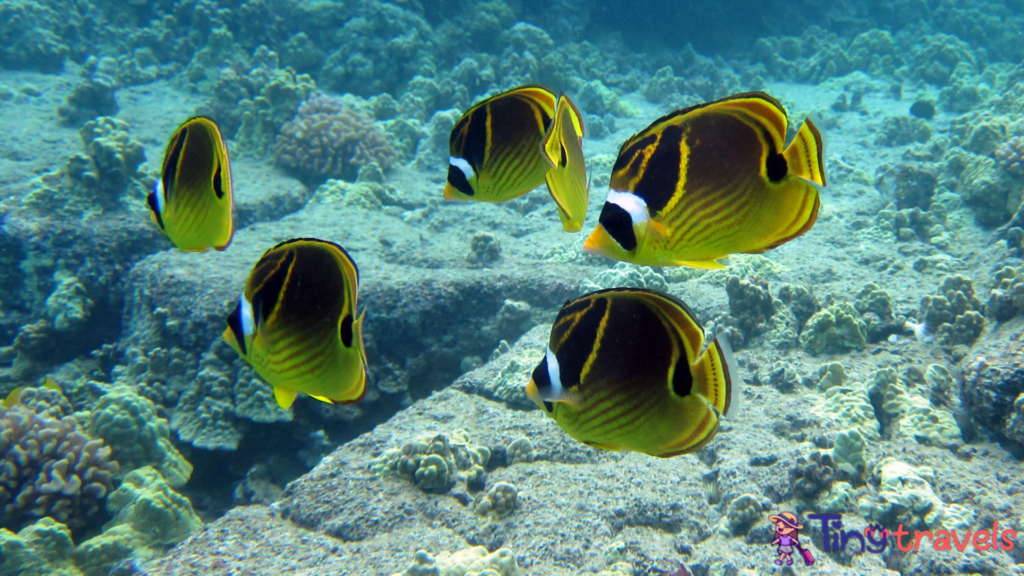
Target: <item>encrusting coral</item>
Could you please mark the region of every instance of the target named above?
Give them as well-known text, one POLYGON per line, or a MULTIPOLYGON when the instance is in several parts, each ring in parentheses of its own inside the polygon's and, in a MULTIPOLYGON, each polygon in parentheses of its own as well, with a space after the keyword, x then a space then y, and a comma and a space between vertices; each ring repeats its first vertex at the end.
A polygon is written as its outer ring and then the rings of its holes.
POLYGON ((301 103, 295 118, 283 125, 274 148, 277 165, 293 171, 301 179, 312 185, 316 185, 330 178, 339 178, 351 181, 356 179, 360 167, 374 161, 385 171, 394 163, 396 154, 385 134, 375 126, 370 117, 341 99, 318 94, 301 103))
POLYGON ((490 554, 484 546, 476 546, 453 553, 441 552, 436 557, 423 550, 417 551, 412 562, 406 570, 392 576, 519 576, 520 572, 514 553, 505 547, 490 554))
POLYGON ((77 566, 88 576, 100 576, 109 574, 113 566, 126 558, 149 559, 159 556, 164 550, 180 542, 202 526, 202 522, 195 513, 189 500, 169 487, 159 472, 151 467, 144 467, 129 473, 121 486, 110 495, 106 506, 114 515, 114 519, 105 526, 103 533, 84 542, 75 549, 71 556, 77 566))
POLYGON ((472 505, 473 512, 482 516, 492 515, 499 518, 511 514, 517 506, 518 496, 518 491, 514 484, 503 482, 499 482, 491 486, 488 490, 477 495, 472 505))
POLYGON ((0 522, 5 527, 19 528, 40 517, 48 516, 75 529, 94 523, 113 485, 113 479, 119 470, 118 465, 111 457, 111 450, 102 440, 90 438, 73 417, 56 418, 46 413, 37 414, 20 404, 7 408, 0 405, 0 522))
POLYGON ((0 528, 0 576, 81 576, 82 572, 71 562, 71 554, 74 548, 71 532, 66 526, 50 518, 44 517, 15 533, 5 528, 0 528))
POLYGON ((971 346, 981 334, 984 328, 984 318, 981 313, 983 308, 980 301, 975 295, 973 284, 969 278, 960 275, 946 277, 936 295, 923 297, 921 301, 921 311, 927 331, 936 335, 937 342, 946 347, 971 346))
POLYGON ((170 430, 166 420, 158 416, 155 404, 150 400, 130 392, 112 392, 101 397, 91 412, 86 424, 86 429, 91 436, 103 439, 111 448, 124 473, 150 464, 159 470, 170 486, 179 488, 187 482, 192 472, 192 466, 177 450, 170 441, 170 430))
POLYGON ((80 215, 126 209, 130 198, 141 199, 148 188, 148 178, 139 168, 146 159, 143 145, 129 135, 129 125, 124 121, 110 117, 99 117, 86 123, 79 133, 87 154, 77 154, 68 159, 65 168, 42 176, 33 191, 22 200, 25 204, 36 209, 72 215, 80 215))
POLYGON ((809 318, 799 336, 799 344, 805 349, 815 354, 826 352, 840 352, 852 349, 863 349, 866 345, 866 338, 867 326, 854 306, 848 302, 842 302, 821 310, 809 318))
POLYGON ((966 508, 957 504, 945 504, 932 489, 935 478, 934 470, 926 467, 916 468, 904 462, 887 458, 876 466, 873 473, 880 485, 877 494, 865 496, 858 502, 858 512, 863 518, 889 526, 904 524, 907 528, 928 529, 942 528, 951 529, 970 527, 974 515, 966 508))
POLYGON ((231 151, 262 155, 270 152, 283 125, 294 117, 300 104, 315 91, 316 84, 308 75, 300 74, 289 68, 279 68, 278 54, 260 45, 251 57, 249 69, 244 74, 231 67, 221 69, 218 81, 213 89, 213 96, 197 113, 213 117, 218 123, 225 137, 234 141, 235 145, 231 151))
POLYGON ((452 489, 460 477, 470 485, 478 484, 485 474, 484 469, 490 459, 490 451, 487 447, 470 444, 465 431, 457 430, 449 434, 429 434, 419 436, 399 449, 389 449, 371 463, 370 468, 379 473, 389 473, 399 475, 410 479, 423 491, 437 493, 445 493, 452 489))

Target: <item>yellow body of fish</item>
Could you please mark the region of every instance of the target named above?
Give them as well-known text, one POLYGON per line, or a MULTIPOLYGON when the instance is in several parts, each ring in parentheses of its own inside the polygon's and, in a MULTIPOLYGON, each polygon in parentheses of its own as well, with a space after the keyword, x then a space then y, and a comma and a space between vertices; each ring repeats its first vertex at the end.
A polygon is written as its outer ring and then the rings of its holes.
POLYGON ((152 219, 176 246, 183 251, 205 251, 211 248, 223 251, 230 244, 233 234, 233 192, 229 157, 226 144, 218 126, 212 119, 200 116, 191 118, 182 123, 173 134, 166 148, 161 173, 154 190, 147 198, 152 219))
POLYGON ((315 239, 300 238, 284 242, 267 251, 256 264, 235 309, 228 317, 228 326, 223 335, 225 341, 253 366, 254 370, 273 387, 278 404, 283 408, 289 407, 300 392, 326 402, 349 403, 361 401, 366 392, 366 360, 362 337, 362 317, 357 317, 358 269, 346 251, 336 244, 315 239))
POLYGON ((13 389, 4 400, 0 401, 0 405, 6 408, 10 408, 20 403, 21 399, 21 394, 26 390, 33 388, 42 388, 55 391, 63 395, 62 389, 56 381, 49 377, 44 377, 40 386, 36 387, 23 386, 13 389))
POLYGON ((822 139, 812 122, 807 119, 786 148, 787 116, 781 104, 766 94, 755 91, 675 112, 658 120, 623 144, 611 174, 609 196, 602 210, 598 226, 584 244, 586 252, 643 265, 658 266, 684 265, 712 269, 725 267, 715 261, 735 253, 759 253, 782 244, 808 231, 816 221, 819 205, 818 185, 825 186, 822 139))
POLYGON ((581 230, 586 214, 588 195, 585 164, 582 151, 583 123, 579 112, 565 94, 559 97, 543 86, 530 85, 513 89, 480 102, 463 114, 452 129, 448 175, 444 196, 448 200, 472 200, 486 202, 504 202, 520 196, 547 182, 549 190, 558 207, 564 229, 573 232, 581 230))
POLYGON ((670 457, 698 450, 716 435, 720 416, 735 412, 732 353, 725 339, 715 339, 705 346, 704 331, 687 306, 676 298, 654 291, 619 288, 594 292, 565 304, 555 321, 544 360, 537 366, 527 387, 527 395, 570 436, 586 444, 603 449, 635 451, 659 457, 670 457))

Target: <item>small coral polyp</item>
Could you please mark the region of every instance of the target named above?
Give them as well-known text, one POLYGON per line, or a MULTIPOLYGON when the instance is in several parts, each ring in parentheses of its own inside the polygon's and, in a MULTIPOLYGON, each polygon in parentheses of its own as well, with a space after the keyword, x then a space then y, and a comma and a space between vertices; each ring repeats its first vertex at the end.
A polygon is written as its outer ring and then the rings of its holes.
POLYGON ((395 152, 385 134, 376 127, 369 116, 338 98, 317 94, 301 104, 296 117, 282 127, 274 148, 275 159, 278 166, 292 171, 301 179, 309 184, 316 185, 330 178, 338 178, 351 181, 356 179, 360 167, 375 161, 384 172, 395 162, 395 152))

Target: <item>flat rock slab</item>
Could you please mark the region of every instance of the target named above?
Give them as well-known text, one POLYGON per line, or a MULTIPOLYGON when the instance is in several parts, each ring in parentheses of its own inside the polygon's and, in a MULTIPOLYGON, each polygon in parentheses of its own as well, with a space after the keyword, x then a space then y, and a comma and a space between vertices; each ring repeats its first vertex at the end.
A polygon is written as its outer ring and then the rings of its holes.
MULTIPOLYGON (((200 566, 205 574, 274 574, 276 570, 335 570, 347 574, 392 574, 408 567, 417 549, 435 554, 480 545, 489 549, 510 548, 527 574, 572 575, 606 568, 605 552, 617 542, 626 544, 622 557, 641 574, 673 566, 676 560, 713 574, 770 568, 775 557, 769 515, 781 512, 772 501, 784 494, 792 482, 789 472, 817 448, 794 430, 803 426, 824 436, 836 433, 835 422, 814 413, 818 394, 810 389, 784 393, 770 386, 742 386, 743 405, 739 418, 724 421, 718 436, 698 453, 667 459, 592 449, 569 438, 554 422, 523 401, 521 390, 542 353, 549 326, 540 326, 526 333, 510 350, 460 378, 451 387, 414 403, 371 431, 345 444, 288 487, 271 512, 261 508, 236 509, 158 561, 151 574, 183 574, 186 567, 200 566), (518 505, 507 517, 477 515, 472 504, 479 495, 461 477, 447 494, 426 493, 408 479, 371 466, 384 451, 439 434, 467 437, 469 443, 491 448, 485 490, 502 481, 518 488, 518 505), (742 493, 751 495, 765 507, 751 516, 752 524, 734 536, 723 526, 732 504, 742 493), (528 438, 535 450, 535 461, 508 463, 505 448, 519 438, 528 438), (233 551, 240 543, 282 557, 261 566, 252 551, 221 553, 222 565, 210 563, 217 547, 233 551)), ((869 469, 888 457, 946 472, 933 488, 943 501, 970 504, 976 494, 1005 494, 1001 510, 1020 508, 1021 479, 1007 487, 985 473, 991 462, 982 458, 951 458, 950 451, 902 441, 879 441, 867 446, 869 469)), ((802 539, 818 560, 811 574, 887 574, 884 557, 877 554, 825 554, 818 524, 810 521, 802 539)), ((877 486, 870 481, 854 487, 853 501, 877 496, 877 486)), ((845 530, 863 530, 867 522, 851 511, 842 517, 845 530)), ((999 466, 1019 470, 1021 465, 1005 454, 999 466)), ((1006 566, 1010 556, 992 553, 995 565, 1006 566)), ((940 563, 957 562, 955 557, 942 557, 940 563)))
POLYGON ((488 356, 503 336, 514 341, 522 332, 505 335, 494 332, 490 339, 480 337, 481 326, 494 324, 495 316, 507 298, 553 309, 575 293, 584 270, 581 266, 535 261, 516 256, 501 259, 491 268, 474 268, 465 261, 470 239, 464 230, 446 226, 428 229, 416 223, 410 223, 391 210, 383 211, 316 203, 271 224, 258 223, 238 232, 228 251, 197 254, 167 251, 146 258, 131 270, 125 320, 126 346, 177 348, 201 353, 217 343, 225 327, 225 317, 235 305, 253 265, 268 248, 294 237, 314 237, 339 243, 349 252, 360 270, 360 308, 366 310, 364 333, 371 365, 383 390, 403 393, 410 389, 420 396, 451 382, 459 373, 463 356, 488 356))

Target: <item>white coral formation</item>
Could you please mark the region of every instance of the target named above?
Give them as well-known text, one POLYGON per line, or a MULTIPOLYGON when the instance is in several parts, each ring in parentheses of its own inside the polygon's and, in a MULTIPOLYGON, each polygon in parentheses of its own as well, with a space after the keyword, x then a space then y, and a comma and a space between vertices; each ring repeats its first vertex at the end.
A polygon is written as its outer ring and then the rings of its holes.
POLYGON ((522 573, 511 550, 503 548, 490 553, 482 545, 461 550, 455 553, 441 552, 436 557, 423 550, 417 551, 411 564, 405 571, 392 575, 395 576, 518 576, 522 573))
POLYGON ((970 527, 973 521, 973 513, 961 505, 944 503, 932 488, 935 478, 934 470, 927 467, 915 467, 901 461, 889 458, 877 465, 874 472, 879 477, 880 485, 877 495, 863 497, 858 504, 858 512, 863 518, 876 522, 890 522, 894 519, 907 525, 916 527, 952 529, 970 527))

